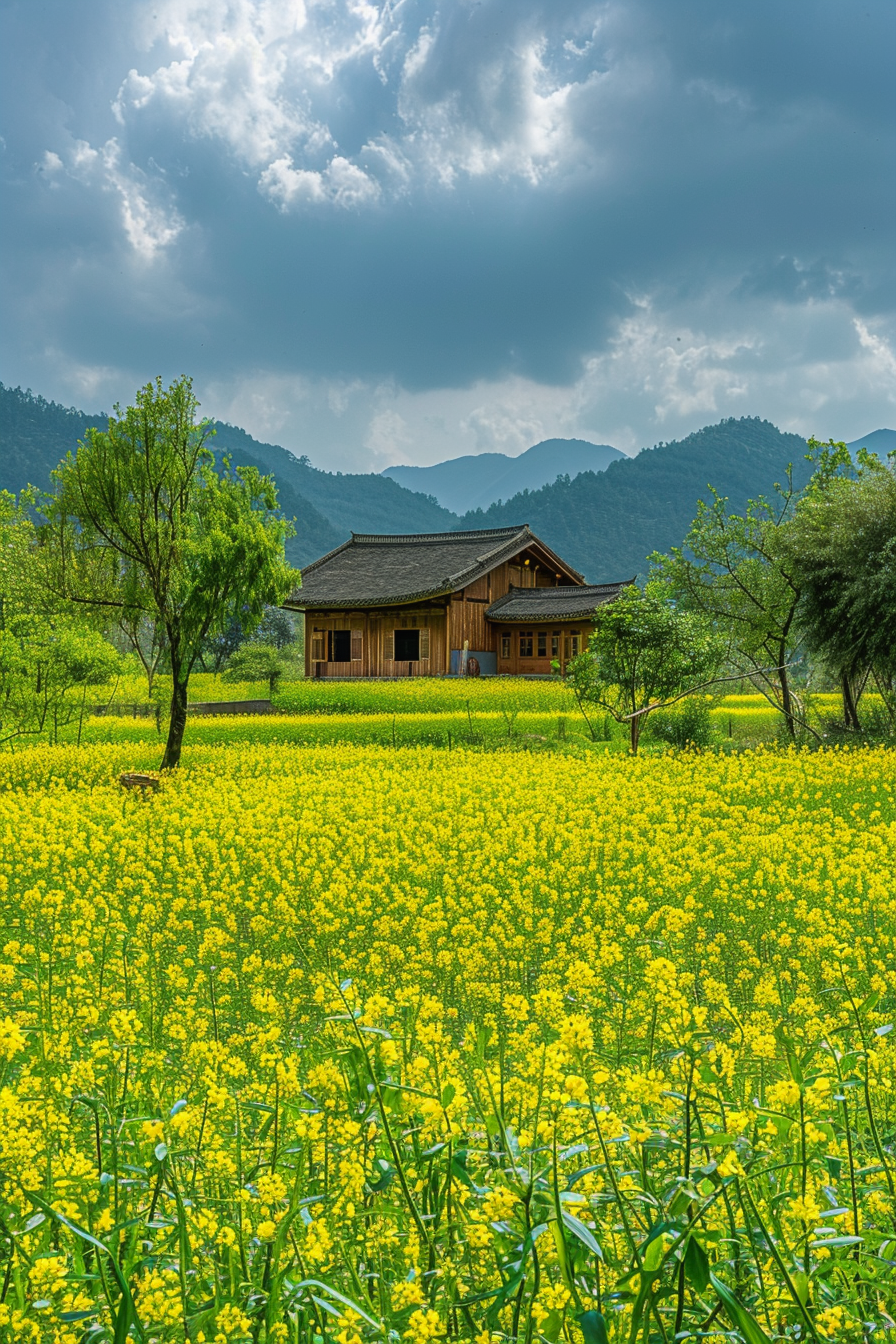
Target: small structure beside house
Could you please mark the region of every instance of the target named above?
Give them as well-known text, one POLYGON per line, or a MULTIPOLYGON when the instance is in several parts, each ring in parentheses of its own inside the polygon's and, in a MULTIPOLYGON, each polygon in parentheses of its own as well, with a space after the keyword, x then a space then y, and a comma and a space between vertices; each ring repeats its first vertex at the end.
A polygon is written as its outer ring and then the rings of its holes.
POLYGON ((564 665, 584 649, 597 607, 613 599, 625 584, 585 585, 584 578, 533 534, 527 524, 516 527, 437 534, 385 535, 352 534, 352 539, 302 570, 302 586, 283 605, 304 614, 306 675, 313 677, 399 677, 421 675, 550 674, 552 661, 564 665))

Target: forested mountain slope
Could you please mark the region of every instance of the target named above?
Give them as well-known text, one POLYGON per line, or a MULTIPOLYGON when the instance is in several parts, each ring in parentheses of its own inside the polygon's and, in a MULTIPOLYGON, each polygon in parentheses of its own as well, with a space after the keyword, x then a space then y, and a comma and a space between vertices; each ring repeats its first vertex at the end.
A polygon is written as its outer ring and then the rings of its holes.
POLYGON ((408 490, 392 480, 373 473, 361 474, 329 473, 312 467, 306 458, 299 458, 281 447, 257 441, 241 429, 216 421, 216 436, 212 443, 215 453, 242 451, 263 463, 266 471, 273 473, 279 484, 287 485, 330 520, 339 533, 338 543, 348 538, 350 531, 374 533, 430 532, 451 529, 458 517, 442 507, 431 497, 408 490))
POLYGON ((652 550, 664 551, 681 543, 695 514, 698 498, 709 499, 708 484, 730 499, 732 510, 741 508, 748 498, 771 493, 774 481, 783 481, 788 463, 793 463, 795 483, 803 484, 812 470, 805 460, 806 444, 798 435, 781 433, 774 425, 757 418, 743 418, 707 427, 678 442, 662 443, 631 458, 611 463, 604 471, 561 480, 538 491, 521 493, 506 502, 464 515, 463 527, 491 527, 526 521, 538 535, 593 582, 612 581, 647 572, 646 558, 652 550))
POLYGON ((20 388, 12 389, 0 383, 0 487, 16 494, 29 484, 46 489, 50 482, 50 473, 69 450, 73 450, 89 426, 105 428, 109 421, 106 413, 87 414, 73 408, 66 408, 20 388))
MULTIPOLYGON (((209 443, 217 455, 228 453, 236 465, 253 465, 276 478, 281 509, 288 518, 296 518, 297 535, 287 545, 287 555, 293 565, 307 564, 348 539, 351 532, 410 532, 450 530, 458 518, 426 496, 402 488, 396 482, 374 474, 336 474, 320 471, 283 448, 258 441, 241 429, 224 423, 215 423, 216 435, 209 443)), ((48 401, 20 388, 13 389, 0 384, 0 488, 17 493, 29 484, 48 489, 51 471, 68 452, 74 450, 90 425, 106 428, 108 414, 89 415, 48 401)))

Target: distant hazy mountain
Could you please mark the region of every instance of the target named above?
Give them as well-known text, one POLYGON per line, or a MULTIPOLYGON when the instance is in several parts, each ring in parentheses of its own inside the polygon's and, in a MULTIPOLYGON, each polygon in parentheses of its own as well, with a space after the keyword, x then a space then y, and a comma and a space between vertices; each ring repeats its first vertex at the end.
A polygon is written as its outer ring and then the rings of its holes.
POLYGON ((878 429, 863 437, 847 444, 854 456, 859 448, 864 447, 870 452, 874 453, 885 462, 890 452, 896 452, 896 429, 878 429))
POLYGON ((495 453, 463 456, 425 467, 399 465, 387 468, 382 474, 409 490, 431 495, 445 508, 461 513, 478 508, 487 508, 498 500, 509 498, 524 490, 535 490, 554 481, 561 475, 575 476, 585 471, 601 472, 612 462, 626 457, 620 451, 608 445, 597 445, 578 439, 549 439, 535 445, 516 457, 495 453))
POLYGON ((732 510, 741 508, 747 499, 772 492, 774 482, 783 480, 788 464, 792 464, 795 484, 803 485, 812 469, 805 459, 806 443, 795 434, 782 434, 775 426, 758 418, 729 419, 699 431, 678 442, 661 444, 630 459, 616 461, 601 473, 583 473, 573 480, 562 479, 535 492, 525 492, 501 504, 466 514, 463 527, 490 527, 527 522, 542 539, 593 582, 615 581, 647 572, 647 557, 653 550, 664 551, 681 543, 695 514, 698 498, 709 498, 709 483, 730 500, 732 510))

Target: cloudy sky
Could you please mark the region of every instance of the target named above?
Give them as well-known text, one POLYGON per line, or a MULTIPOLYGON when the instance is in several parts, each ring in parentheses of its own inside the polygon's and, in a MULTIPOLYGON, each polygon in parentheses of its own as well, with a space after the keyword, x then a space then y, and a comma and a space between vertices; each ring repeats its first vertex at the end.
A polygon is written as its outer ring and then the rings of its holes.
POLYGON ((884 0, 407 0, 2 0, 3 323, 0 380, 91 411, 128 399, 152 375, 193 374, 205 410, 336 470, 368 470, 489 450, 517 453, 545 436, 576 436, 634 451, 730 415, 760 415, 802 433, 851 438, 896 422, 896 289, 893 53, 896 48, 896 4, 884 0))

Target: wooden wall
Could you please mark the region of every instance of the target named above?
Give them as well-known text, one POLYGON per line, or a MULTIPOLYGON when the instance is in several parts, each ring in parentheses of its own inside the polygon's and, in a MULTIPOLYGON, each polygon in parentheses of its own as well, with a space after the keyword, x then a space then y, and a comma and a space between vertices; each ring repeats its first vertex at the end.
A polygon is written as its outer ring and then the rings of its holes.
POLYGON ((521 675, 550 674, 552 660, 556 657, 562 671, 571 657, 585 649, 592 629, 592 622, 557 622, 537 624, 521 622, 496 624, 495 645, 498 655, 498 674, 521 675), (532 656, 524 656, 521 652, 521 636, 532 634, 532 656), (545 635, 546 652, 544 657, 538 657, 538 635, 541 630, 545 635), (504 653, 504 639, 510 639, 510 654, 508 658, 504 653), (557 654, 553 654, 553 639, 556 635, 558 648, 557 654))
POLYGON ((446 638, 446 611, 444 606, 420 605, 393 609, 377 609, 356 612, 306 611, 305 668, 307 676, 357 677, 380 676, 437 675, 448 671, 449 653, 446 638), (387 658, 395 630, 420 629, 422 645, 428 642, 428 656, 410 666, 406 663, 397 664, 393 658, 387 658), (327 662, 327 634, 331 631, 352 631, 352 657, 350 662, 327 662))

